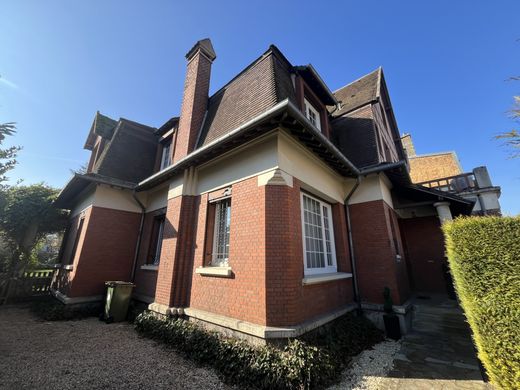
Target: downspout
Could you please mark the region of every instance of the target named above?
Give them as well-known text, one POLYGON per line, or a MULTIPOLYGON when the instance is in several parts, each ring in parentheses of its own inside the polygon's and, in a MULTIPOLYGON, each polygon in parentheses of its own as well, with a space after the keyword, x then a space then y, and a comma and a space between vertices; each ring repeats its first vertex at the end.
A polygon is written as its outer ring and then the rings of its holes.
POLYGON ((138 259, 141 244, 145 215, 145 211, 146 211, 145 207, 142 203, 138 198, 135 189, 132 193, 133 198, 141 209, 141 216, 140 223, 136 245, 133 262, 131 276, 131 282, 133 283, 135 280, 135 276, 138 259))
POLYGON ((360 315, 362 311, 361 305, 361 301, 359 293, 359 289, 357 275, 356 262, 354 250, 353 238, 351 226, 351 221, 349 205, 348 203, 351 198, 358 187, 361 181, 360 177, 358 176, 355 184, 346 197, 344 203, 347 225, 350 260, 352 273, 353 277, 353 285, 354 299, 357 304, 357 310, 360 315))

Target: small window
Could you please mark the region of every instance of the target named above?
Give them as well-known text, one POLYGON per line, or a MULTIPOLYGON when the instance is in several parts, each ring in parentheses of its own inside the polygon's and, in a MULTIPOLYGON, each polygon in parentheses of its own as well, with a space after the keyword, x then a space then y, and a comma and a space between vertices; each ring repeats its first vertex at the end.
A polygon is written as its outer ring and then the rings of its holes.
POLYGON ((320 115, 318 111, 314 106, 307 101, 307 99, 304 99, 305 113, 306 116, 313 125, 321 131, 321 122, 320 115))
POLYGON ((68 265, 69 264, 73 264, 76 254, 81 236, 82 231, 84 223, 84 217, 82 217, 79 222, 79 225, 77 230, 76 233, 72 250, 68 265))
POLYGON ((215 217, 214 228, 213 251, 211 264, 214 266, 228 266, 230 233, 231 211, 231 198, 226 198, 215 203, 215 217))
POLYGON ((301 197, 302 209, 302 222, 305 274, 330 273, 337 272, 335 249, 333 225, 332 224, 332 211, 330 205, 306 194, 302 193, 301 197))
POLYGON ((147 264, 152 265, 159 265, 162 246, 163 236, 165 221, 165 216, 164 214, 154 218, 150 245, 149 256, 148 254, 147 264))
POLYGON ((171 165, 171 139, 170 141, 164 144, 163 143, 161 162, 160 170, 162 170, 166 168, 171 165))

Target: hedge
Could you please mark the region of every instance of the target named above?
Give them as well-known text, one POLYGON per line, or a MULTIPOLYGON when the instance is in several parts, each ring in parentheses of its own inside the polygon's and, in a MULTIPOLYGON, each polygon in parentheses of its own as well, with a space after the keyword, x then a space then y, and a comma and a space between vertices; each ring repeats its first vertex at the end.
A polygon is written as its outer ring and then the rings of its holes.
POLYGON ((147 311, 138 316, 134 322, 137 331, 145 336, 165 343, 184 356, 200 364, 213 367, 221 379, 228 383, 252 388, 269 389, 299 389, 322 388, 334 382, 348 362, 348 357, 382 340, 382 335, 368 320, 348 316, 337 322, 333 334, 342 336, 333 340, 336 348, 330 348, 330 340, 319 333, 310 336, 309 340, 292 340, 283 348, 276 348, 272 346, 253 346, 245 341, 232 338, 227 338, 215 332, 206 331, 195 323, 180 319, 161 319, 147 311), (349 344, 354 340, 350 349, 346 344, 349 344))
POLYGON ((483 364, 492 383, 503 389, 517 389, 520 385, 520 217, 468 217, 457 219, 443 226, 446 241, 449 263, 458 296, 472 331, 479 357, 483 364))

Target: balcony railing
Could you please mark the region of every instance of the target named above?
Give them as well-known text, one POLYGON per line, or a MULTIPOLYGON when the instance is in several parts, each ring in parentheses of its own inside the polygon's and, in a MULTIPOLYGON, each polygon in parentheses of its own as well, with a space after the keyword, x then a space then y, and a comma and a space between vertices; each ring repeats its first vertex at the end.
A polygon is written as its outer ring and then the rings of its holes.
POLYGON ((473 191, 479 189, 475 176, 473 172, 458 175, 416 183, 416 184, 424 186, 430 188, 452 193, 458 193, 468 191, 473 191))

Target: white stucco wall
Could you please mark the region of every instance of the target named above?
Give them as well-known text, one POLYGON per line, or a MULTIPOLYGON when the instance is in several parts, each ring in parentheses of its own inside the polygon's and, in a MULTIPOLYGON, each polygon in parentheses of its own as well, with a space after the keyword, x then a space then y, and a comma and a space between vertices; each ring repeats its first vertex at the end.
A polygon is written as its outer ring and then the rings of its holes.
MULTIPOLYGON (((393 203, 391 193, 391 184, 384 174, 374 174, 361 179, 358 187, 350 199, 349 204, 355 204, 378 200, 384 200, 387 204, 393 208, 393 203)), ((347 182, 347 187, 350 192, 356 181, 352 179, 347 182)))

